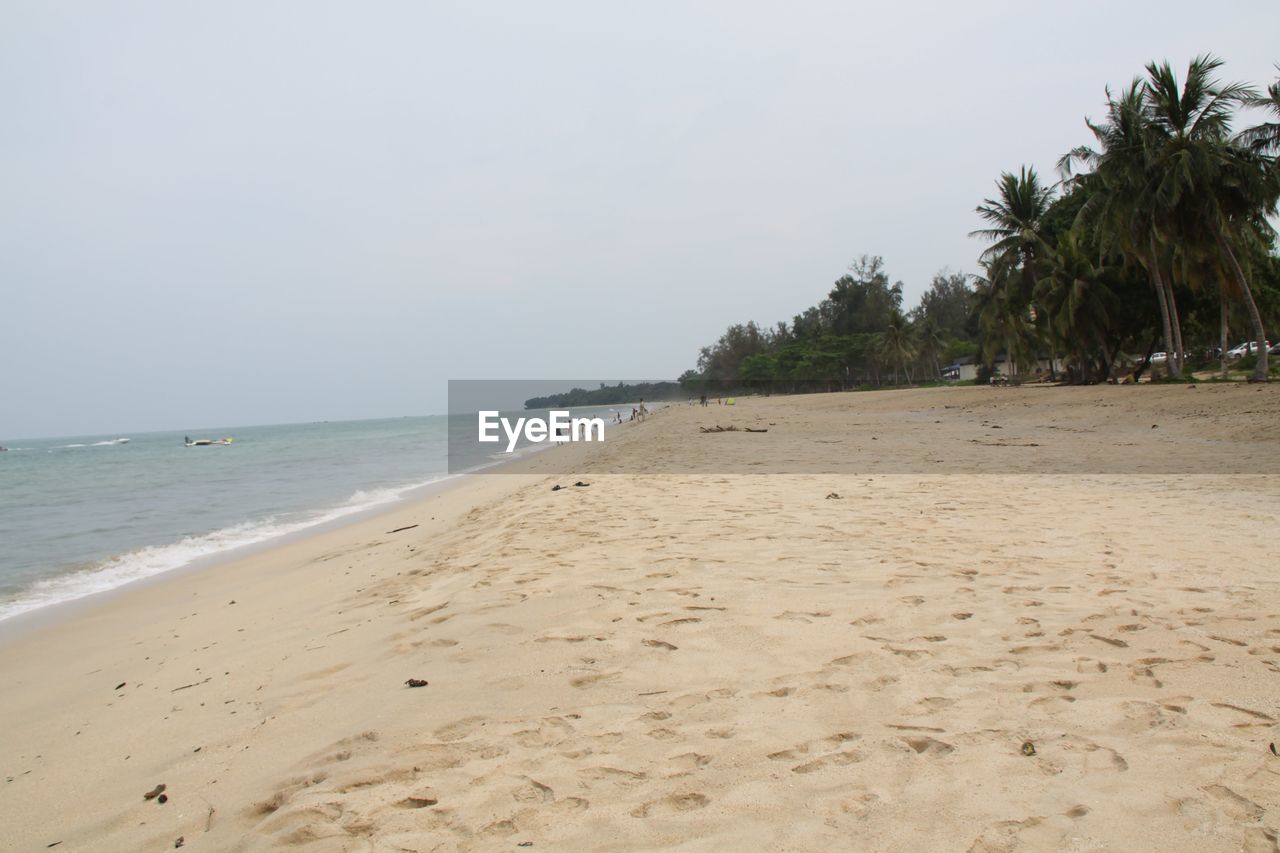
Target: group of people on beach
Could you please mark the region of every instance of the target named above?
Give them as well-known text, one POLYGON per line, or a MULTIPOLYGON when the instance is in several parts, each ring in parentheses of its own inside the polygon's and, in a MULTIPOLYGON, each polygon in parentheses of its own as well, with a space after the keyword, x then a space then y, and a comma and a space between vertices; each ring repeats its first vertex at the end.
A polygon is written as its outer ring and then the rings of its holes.
MULTIPOLYGON (((629 421, 643 420, 650 413, 644 403, 643 398, 641 398, 637 406, 632 409, 629 421)), ((620 424, 624 422, 621 412, 615 411, 613 423, 620 424)))

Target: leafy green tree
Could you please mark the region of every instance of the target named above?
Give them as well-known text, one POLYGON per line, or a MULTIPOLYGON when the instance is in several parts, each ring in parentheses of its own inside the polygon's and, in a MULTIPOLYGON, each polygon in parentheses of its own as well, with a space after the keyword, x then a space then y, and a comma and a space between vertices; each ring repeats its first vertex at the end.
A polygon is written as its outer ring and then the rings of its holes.
POLYGON ((967 334, 966 324, 972 309, 973 292, 964 274, 944 269, 935 274, 928 289, 922 294, 920 302, 910 313, 913 323, 920 324, 926 322, 931 323, 945 339, 965 338, 967 334))

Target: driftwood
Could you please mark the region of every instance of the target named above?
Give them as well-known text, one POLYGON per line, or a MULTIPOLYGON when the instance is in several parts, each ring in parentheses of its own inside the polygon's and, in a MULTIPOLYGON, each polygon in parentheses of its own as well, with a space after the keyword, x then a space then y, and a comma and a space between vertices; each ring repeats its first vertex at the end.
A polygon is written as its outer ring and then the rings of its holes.
POLYGON ((388 534, 396 533, 415 528, 419 526, 418 524, 414 524, 408 526, 397 528, 391 531, 388 531, 388 534))
POLYGON ((751 433, 766 433, 768 429, 739 428, 735 426, 731 425, 727 427, 717 425, 713 427, 699 427, 699 431, 703 433, 712 433, 735 432, 741 431, 751 433))
POLYGON ((212 676, 210 676, 201 681, 188 684, 178 687, 172 689, 171 692, 176 692, 196 686, 202 685, 211 681, 212 676))

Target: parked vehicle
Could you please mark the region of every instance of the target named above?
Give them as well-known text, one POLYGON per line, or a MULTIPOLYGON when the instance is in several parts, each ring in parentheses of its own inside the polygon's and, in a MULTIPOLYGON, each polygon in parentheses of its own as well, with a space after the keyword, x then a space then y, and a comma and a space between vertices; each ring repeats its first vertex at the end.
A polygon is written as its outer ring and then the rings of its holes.
MULTIPOLYGON (((1249 354, 1256 354, 1258 350, 1256 341, 1250 341, 1240 344, 1228 351, 1227 355, 1229 359, 1237 359, 1249 354)), ((1273 345, 1268 340, 1265 345, 1270 348, 1273 345)), ((1269 354, 1274 350, 1268 349, 1269 354)))
POLYGON ((1168 359, 1168 356, 1166 352, 1157 352, 1152 354, 1150 361, 1153 364, 1165 363, 1168 359))

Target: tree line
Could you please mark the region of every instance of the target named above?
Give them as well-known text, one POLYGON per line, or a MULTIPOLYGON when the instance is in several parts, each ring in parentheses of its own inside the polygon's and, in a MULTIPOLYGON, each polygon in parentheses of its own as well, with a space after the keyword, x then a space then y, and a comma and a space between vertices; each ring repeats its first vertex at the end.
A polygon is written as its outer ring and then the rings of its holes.
POLYGON ((629 384, 620 382, 615 385, 600 383, 598 389, 585 389, 576 387, 567 392, 528 399, 524 404, 525 409, 567 408, 600 405, 631 404, 640 400, 655 401, 668 401, 682 398, 685 394, 680 385, 674 382, 661 381, 629 384))
POLYGON ((1085 122, 1093 142, 1068 151, 1058 162, 1059 180, 1051 185, 1028 166, 999 176, 996 195, 975 208, 986 227, 971 233, 989 244, 979 257, 980 274, 938 273, 916 307, 904 312, 902 282, 891 283, 880 256, 861 256, 819 304, 777 326, 735 325, 699 354, 697 368, 680 377, 685 388, 750 386, 775 390, 813 390, 937 381, 951 361, 972 354, 989 369, 999 363, 1008 374, 1028 373, 1043 363, 1063 382, 1114 381, 1121 370, 1145 371, 1158 347, 1166 354, 1160 362, 1170 378, 1181 379, 1188 370, 1214 366, 1227 376, 1231 329, 1257 343, 1247 362, 1256 381, 1269 375, 1266 328, 1280 320, 1280 260, 1271 223, 1280 195, 1280 78, 1265 89, 1217 79, 1222 60, 1206 55, 1191 60, 1181 80, 1169 63, 1151 63, 1121 91, 1106 90, 1105 115, 1085 122), (1262 120, 1235 130, 1249 112, 1262 120))

